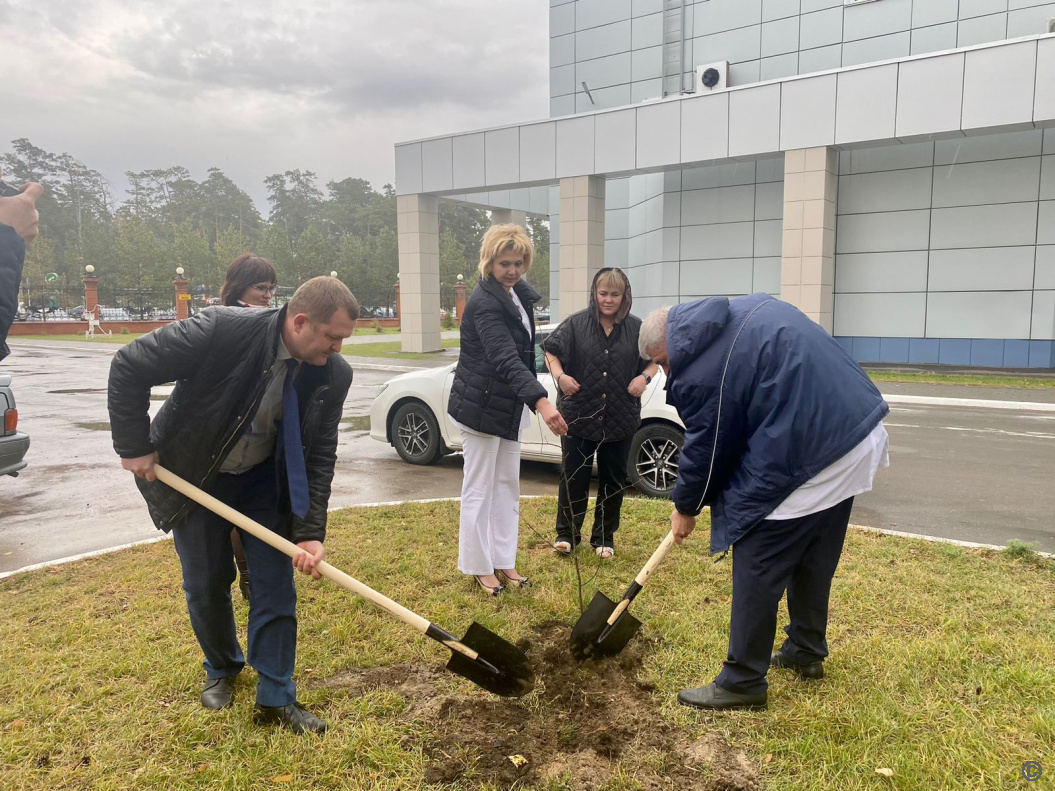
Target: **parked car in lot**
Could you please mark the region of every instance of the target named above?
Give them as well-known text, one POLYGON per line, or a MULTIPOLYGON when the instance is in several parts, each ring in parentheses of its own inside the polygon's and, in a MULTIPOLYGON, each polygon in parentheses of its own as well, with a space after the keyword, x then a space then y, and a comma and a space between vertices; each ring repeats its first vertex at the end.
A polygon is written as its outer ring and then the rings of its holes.
MULTIPOLYGON (((444 455, 462 449, 461 434, 446 412, 453 379, 454 365, 402 374, 388 381, 373 402, 370 417, 370 437, 392 444, 401 458, 409 464, 431 465, 444 455)), ((667 405, 663 388, 665 380, 661 370, 642 395, 642 423, 631 442, 628 471, 631 482, 641 492, 654 497, 669 497, 676 479, 684 426, 674 408, 667 405)), ((531 425, 521 434, 521 457, 530 460, 561 463, 560 439, 552 433, 538 415, 533 415, 531 425)), ((546 367, 540 344, 556 325, 549 325, 538 330, 536 337, 536 371, 551 400, 556 401, 556 387, 546 367)))
POLYGON ((11 387, 11 377, 7 375, 0 375, 0 411, 3 417, 3 426, 0 432, 0 475, 8 475, 17 476, 19 470, 23 469, 27 464, 24 458, 28 450, 30 442, 28 435, 17 430, 18 426, 18 414, 13 393, 11 387))

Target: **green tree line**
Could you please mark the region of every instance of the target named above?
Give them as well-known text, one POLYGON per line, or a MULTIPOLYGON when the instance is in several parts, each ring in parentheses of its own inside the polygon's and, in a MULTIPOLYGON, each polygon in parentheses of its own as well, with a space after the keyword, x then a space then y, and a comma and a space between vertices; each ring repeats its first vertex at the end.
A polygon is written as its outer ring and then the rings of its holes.
MULTIPOLYGON (((196 181, 185 166, 125 172, 129 187, 121 199, 103 176, 70 154, 49 152, 22 138, 11 141, 11 150, 0 155, 5 181, 16 184, 35 180, 46 187, 39 203, 41 236, 28 250, 23 283, 31 293, 42 293, 47 272, 60 276, 53 288, 76 291, 86 266, 93 265, 105 292, 112 288, 160 291, 170 287, 177 266, 182 266, 193 288, 213 297, 218 294, 227 265, 240 253, 253 252, 272 260, 278 272, 280 286, 295 286, 309 278, 335 270, 365 305, 386 305, 398 274, 396 199, 392 184, 375 190, 367 180, 351 177, 321 185, 314 171, 290 170, 264 178, 270 212, 264 218, 248 194, 219 168, 210 168, 205 179, 196 181)), ((490 221, 482 209, 442 201, 440 219, 441 304, 449 311, 454 301, 453 285, 459 273, 469 285, 475 283, 479 243, 490 221)), ((538 251, 529 281, 549 299, 549 236, 547 223, 533 220, 529 224, 538 251)))

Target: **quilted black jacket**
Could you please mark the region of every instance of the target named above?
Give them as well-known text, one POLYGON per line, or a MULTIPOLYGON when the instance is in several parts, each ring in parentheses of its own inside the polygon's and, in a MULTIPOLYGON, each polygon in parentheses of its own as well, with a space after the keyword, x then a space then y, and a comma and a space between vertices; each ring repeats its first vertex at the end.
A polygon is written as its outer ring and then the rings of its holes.
MULTIPOLYGON (((548 394, 535 375, 534 322, 528 332, 511 297, 492 276, 480 281, 469 296, 460 329, 461 348, 448 405, 448 413, 459 423, 476 431, 510 440, 519 439, 522 410, 526 403, 533 411, 537 402, 548 394)), ((540 295, 522 279, 513 287, 530 318, 540 295)))
MULTIPOLYGON (((240 308, 210 307, 188 319, 170 324, 123 347, 114 358, 109 374, 108 403, 114 448, 122 458, 134 458, 158 452, 161 465, 201 488, 207 487, 237 440, 249 426, 270 380, 286 309, 248 311, 240 308), (176 387, 151 422, 147 416, 151 386, 176 381, 176 387)), ((310 497, 309 511, 303 520, 291 514, 293 542, 325 539, 328 498, 335 465, 338 428, 345 399, 352 380, 352 370, 340 354, 330 356, 325 367, 303 364, 296 381, 310 497)), ((167 532, 183 523, 194 503, 164 484, 136 479, 156 527, 167 532)), ((285 476, 279 474, 277 484, 285 489, 285 476)), ((285 491, 279 501, 289 503, 285 491)))
POLYGON ((640 422, 640 400, 626 392, 630 381, 647 367, 648 362, 640 357, 637 346, 641 320, 630 314, 632 295, 628 289, 611 335, 606 335, 600 323, 598 310, 593 296, 596 290, 596 275, 590 292, 590 307, 569 316, 544 342, 544 349, 560 360, 565 373, 579 381, 580 391, 573 396, 566 396, 558 387, 557 406, 568 425, 570 435, 596 442, 620 441, 632 437, 640 422))

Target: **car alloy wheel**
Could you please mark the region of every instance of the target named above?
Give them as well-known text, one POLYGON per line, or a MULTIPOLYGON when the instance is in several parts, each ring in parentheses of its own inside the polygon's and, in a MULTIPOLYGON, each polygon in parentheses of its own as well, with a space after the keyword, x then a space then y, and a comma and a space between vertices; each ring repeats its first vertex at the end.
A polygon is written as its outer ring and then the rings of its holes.
POLYGON ((662 498, 670 498, 677 476, 683 436, 676 428, 665 424, 658 423, 644 426, 635 434, 631 444, 629 459, 629 470, 631 481, 638 489, 647 495, 662 498))
POLYGON ((396 411, 392 423, 392 441, 399 456, 408 463, 423 465, 433 464, 442 454, 442 441, 437 420, 432 411, 424 403, 413 401, 404 404, 396 411))

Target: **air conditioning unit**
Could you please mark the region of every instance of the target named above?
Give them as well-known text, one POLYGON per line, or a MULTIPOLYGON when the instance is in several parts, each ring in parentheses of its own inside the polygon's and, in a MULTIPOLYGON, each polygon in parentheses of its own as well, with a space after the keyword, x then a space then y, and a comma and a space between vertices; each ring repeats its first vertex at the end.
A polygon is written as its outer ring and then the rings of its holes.
POLYGON ((697 95, 726 89, 728 85, 728 61, 712 63, 696 66, 696 76, 695 87, 697 95))

